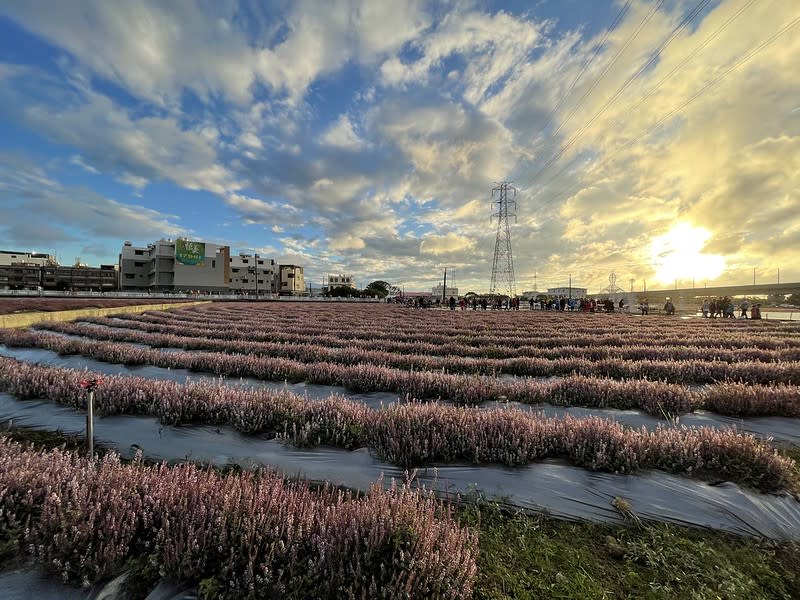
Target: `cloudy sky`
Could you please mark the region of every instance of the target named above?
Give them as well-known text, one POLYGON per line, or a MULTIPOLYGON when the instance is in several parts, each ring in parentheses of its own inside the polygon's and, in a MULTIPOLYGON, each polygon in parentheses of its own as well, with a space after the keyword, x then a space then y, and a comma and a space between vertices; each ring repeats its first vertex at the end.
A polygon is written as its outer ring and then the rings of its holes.
POLYGON ((62 262, 114 263, 124 239, 137 244, 182 235, 305 265, 307 281, 320 282, 326 273, 348 272, 362 285, 377 278, 422 291, 438 282, 446 265, 462 292, 489 290, 497 223, 490 222, 491 190, 497 181, 512 180, 517 189, 517 220, 511 232, 518 291, 567 284, 604 288, 612 270, 623 287, 648 287, 752 281, 754 268, 760 282, 800 280, 800 2, 785 0, 551 0, 426 2, 411 0, 94 1, 4 0, 0 5, 0 239, 1 249, 53 251, 62 262))

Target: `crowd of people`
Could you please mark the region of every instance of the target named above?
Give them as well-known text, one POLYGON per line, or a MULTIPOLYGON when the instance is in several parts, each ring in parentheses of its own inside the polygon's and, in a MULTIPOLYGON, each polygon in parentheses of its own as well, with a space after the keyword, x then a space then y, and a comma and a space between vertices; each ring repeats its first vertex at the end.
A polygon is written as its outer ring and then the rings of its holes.
MULTIPOLYGON (((404 299, 399 297, 391 300, 416 308, 443 307, 452 310, 520 310, 521 298, 496 297, 492 298, 476 296, 465 298, 458 298, 452 296, 444 300, 422 297, 404 299)), ((633 308, 622 299, 616 303, 609 298, 598 300, 591 298, 540 297, 535 298, 531 297, 527 301, 530 310, 588 312, 604 312, 608 313, 619 312, 628 312, 633 308)), ((761 319, 761 307, 759 303, 752 304, 746 299, 737 304, 728 296, 705 300, 702 305, 702 316, 708 318, 736 318, 738 310, 738 318, 761 319)), ((648 315, 652 310, 647 299, 642 299, 635 308, 643 315, 648 315)), ((676 311, 675 305, 668 297, 663 307, 663 315, 674 315, 676 311)))
POLYGON ((761 319, 761 303, 756 303, 751 306, 749 301, 745 299, 737 306, 733 300, 726 295, 725 297, 708 299, 704 301, 701 308, 703 317, 710 318, 736 318, 736 310, 738 307, 739 313, 739 318, 761 319), (750 315, 748 317, 748 311, 750 311, 750 315))

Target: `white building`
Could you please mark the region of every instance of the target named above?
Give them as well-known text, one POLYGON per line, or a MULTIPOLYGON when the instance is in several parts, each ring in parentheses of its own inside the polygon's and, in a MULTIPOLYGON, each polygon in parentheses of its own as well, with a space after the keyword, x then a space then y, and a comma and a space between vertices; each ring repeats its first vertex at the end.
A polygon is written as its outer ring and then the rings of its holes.
POLYGON ((332 275, 328 274, 327 277, 327 281, 326 285, 328 289, 336 287, 345 286, 349 287, 354 288, 356 287, 353 276, 349 275, 342 274, 332 275))
POLYGON ((296 296, 305 294, 305 285, 303 267, 296 265, 279 265, 278 292, 281 295, 296 296))
POLYGON ((458 298, 459 294, 459 291, 457 287, 448 287, 446 289, 440 284, 432 288, 431 296, 435 299, 440 299, 444 296, 448 301, 450 297, 458 298))
POLYGON ((257 294, 269 295, 278 293, 278 277, 277 266, 274 260, 261 257, 257 254, 253 255, 241 253, 230 257, 230 278, 229 287, 233 291, 257 294))
POLYGON ((10 251, 0 250, 0 266, 23 265, 40 266, 56 266, 57 262, 54 256, 43 253, 10 251))
POLYGON ((548 296, 559 296, 577 298, 582 298, 587 296, 588 289, 586 288, 572 286, 570 287, 564 287, 548 288, 547 293, 548 296))

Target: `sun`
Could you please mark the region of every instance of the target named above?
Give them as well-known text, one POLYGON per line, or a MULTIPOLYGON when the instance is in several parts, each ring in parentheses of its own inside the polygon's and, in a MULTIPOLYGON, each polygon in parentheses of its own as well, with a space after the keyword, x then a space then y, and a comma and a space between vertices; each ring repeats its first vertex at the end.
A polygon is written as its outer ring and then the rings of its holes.
POLYGON ((711 234, 707 229, 686 223, 679 223, 666 233, 653 239, 651 246, 651 263, 656 272, 656 279, 662 283, 671 283, 677 280, 690 278, 695 279, 715 279, 725 270, 725 260, 723 256, 702 253, 707 241, 711 238, 711 234))

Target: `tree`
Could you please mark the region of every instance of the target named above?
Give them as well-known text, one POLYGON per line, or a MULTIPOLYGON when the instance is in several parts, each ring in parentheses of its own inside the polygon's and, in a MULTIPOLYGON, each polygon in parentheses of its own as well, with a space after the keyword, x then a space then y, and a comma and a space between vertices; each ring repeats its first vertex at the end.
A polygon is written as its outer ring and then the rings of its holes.
POLYGON ((379 280, 378 281, 374 281, 368 284, 364 290, 364 295, 372 297, 384 298, 388 295, 399 295, 400 291, 397 287, 392 285, 385 281, 379 280))
POLYGON ((359 292, 355 289, 349 286, 345 285, 336 286, 329 289, 326 295, 332 297, 350 297, 359 296, 359 292))

